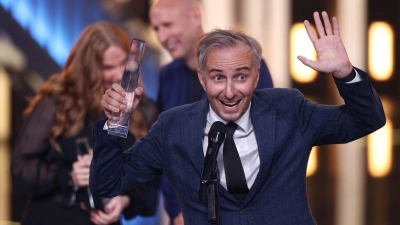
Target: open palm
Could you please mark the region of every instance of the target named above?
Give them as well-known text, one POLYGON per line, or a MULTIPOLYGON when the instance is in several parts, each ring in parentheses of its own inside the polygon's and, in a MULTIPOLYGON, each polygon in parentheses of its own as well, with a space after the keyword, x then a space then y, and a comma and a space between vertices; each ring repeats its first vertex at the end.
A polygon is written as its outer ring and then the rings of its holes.
POLYGON ((349 60, 347 53, 340 37, 339 26, 336 18, 334 16, 332 19, 333 26, 333 30, 327 13, 322 11, 322 15, 324 22, 325 28, 322 23, 318 11, 313 14, 318 36, 314 32, 308 20, 304 21, 304 25, 308 34, 308 35, 311 40, 318 55, 317 61, 313 61, 308 59, 303 56, 298 56, 298 59, 304 64, 315 70, 326 73, 331 73, 337 78, 342 78, 349 74, 352 69, 352 65, 349 60))

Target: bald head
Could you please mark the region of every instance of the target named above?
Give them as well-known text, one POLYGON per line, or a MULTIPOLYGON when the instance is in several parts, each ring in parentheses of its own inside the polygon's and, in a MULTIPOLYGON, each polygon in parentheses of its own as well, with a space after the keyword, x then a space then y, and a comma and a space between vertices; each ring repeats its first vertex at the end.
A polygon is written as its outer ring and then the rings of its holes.
POLYGON ((198 1, 196 0, 155 0, 152 5, 151 8, 151 10, 159 8, 180 7, 186 8, 187 9, 190 7, 198 7, 198 1))
POLYGON ((193 47, 199 38, 204 34, 201 22, 201 13, 200 8, 196 0, 158 0, 151 6, 150 13, 150 20, 153 27, 157 33, 157 37, 163 46, 175 60, 181 58, 188 61, 193 55, 195 58, 195 49, 193 47))

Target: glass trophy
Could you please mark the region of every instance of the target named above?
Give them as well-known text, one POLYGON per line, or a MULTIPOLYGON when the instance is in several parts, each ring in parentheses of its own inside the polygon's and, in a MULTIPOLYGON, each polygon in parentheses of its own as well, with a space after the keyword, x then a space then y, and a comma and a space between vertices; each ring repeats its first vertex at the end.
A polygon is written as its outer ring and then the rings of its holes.
POLYGON ((132 39, 131 44, 130 51, 128 55, 123 74, 120 85, 124 89, 126 94, 125 98, 127 105, 124 109, 117 113, 113 112, 112 117, 109 121, 108 132, 109 135, 119 136, 125 138, 126 138, 129 130, 130 117, 132 112, 132 108, 134 97, 134 92, 137 87, 140 70, 141 63, 144 52, 145 46, 145 41, 140 40, 136 39, 132 39))

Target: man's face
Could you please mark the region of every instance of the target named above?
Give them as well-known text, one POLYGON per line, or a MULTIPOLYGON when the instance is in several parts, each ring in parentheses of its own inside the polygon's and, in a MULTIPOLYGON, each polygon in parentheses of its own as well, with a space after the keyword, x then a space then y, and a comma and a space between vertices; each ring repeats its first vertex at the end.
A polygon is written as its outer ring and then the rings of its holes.
POLYGON ((234 47, 219 49, 221 48, 215 48, 211 50, 205 62, 204 71, 198 71, 199 79, 206 93, 212 109, 223 119, 227 121, 236 121, 245 113, 248 108, 255 88, 258 82, 259 76, 259 67, 255 67, 253 61, 253 56, 247 45, 240 43, 234 47))
POLYGON ((190 14, 189 9, 184 10, 183 6, 173 6, 169 7, 163 6, 151 8, 150 15, 150 20, 153 27, 157 33, 158 39, 163 46, 170 54, 174 59, 184 58, 188 56, 192 50, 194 44, 198 38, 195 30, 198 25, 199 21, 195 17, 190 14))

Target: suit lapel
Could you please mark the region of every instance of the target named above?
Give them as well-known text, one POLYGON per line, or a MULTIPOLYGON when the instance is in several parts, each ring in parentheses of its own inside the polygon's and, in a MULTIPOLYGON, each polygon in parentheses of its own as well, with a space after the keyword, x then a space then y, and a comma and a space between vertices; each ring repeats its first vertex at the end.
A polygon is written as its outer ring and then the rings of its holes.
MULTIPOLYGON (((260 169, 256 179, 248 194, 243 205, 251 200, 259 190, 262 185, 266 182, 270 168, 274 150, 275 131, 276 111, 271 109, 268 99, 260 99, 257 95, 253 95, 252 104, 250 114, 251 120, 256 137, 258 147, 260 162, 260 169)), ((203 134, 206 123, 206 119, 209 108, 209 104, 207 99, 204 99, 193 107, 188 113, 186 118, 184 118, 185 122, 184 130, 182 128, 181 136, 183 140, 183 146, 199 174, 200 174, 204 158, 203 148, 202 146, 203 134)), ((229 199, 236 202, 237 200, 223 187, 219 184, 219 193, 229 199)))
POLYGON ((261 99, 255 95, 252 101, 252 107, 250 112, 251 120, 254 130, 258 147, 260 162, 260 166, 258 174, 255 181, 250 190, 245 200, 244 205, 251 200, 265 183, 268 177, 272 160, 274 153, 275 131, 276 111, 272 108, 267 99, 261 99))
POLYGON ((200 175, 203 162, 204 156, 202 144, 203 139, 203 135, 206 123, 206 119, 209 107, 208 101, 205 99, 195 105, 188 113, 188 115, 185 119, 185 124, 182 130, 181 136, 183 140, 183 146, 190 158, 195 167, 200 175))

